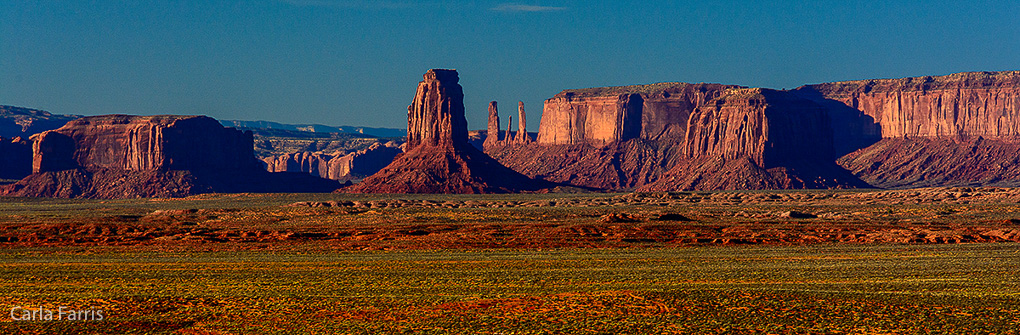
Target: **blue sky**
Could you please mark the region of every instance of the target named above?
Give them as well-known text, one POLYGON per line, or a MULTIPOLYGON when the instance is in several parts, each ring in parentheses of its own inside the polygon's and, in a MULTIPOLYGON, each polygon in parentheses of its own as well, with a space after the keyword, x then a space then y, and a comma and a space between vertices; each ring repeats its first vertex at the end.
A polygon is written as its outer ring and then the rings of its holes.
POLYGON ((817 82, 1020 69, 1020 1, 645 1, 641 2, 549 0, 527 1, 280 0, 144 1, 38 1, 0 0, 0 104, 38 108, 61 114, 204 114, 215 118, 383 127, 406 127, 406 108, 423 73, 430 68, 454 68, 460 71, 470 129, 484 129, 487 101, 499 100, 503 116, 515 110, 519 99, 530 113, 529 130, 537 130, 543 100, 564 89, 672 81, 725 83, 782 89, 817 82))

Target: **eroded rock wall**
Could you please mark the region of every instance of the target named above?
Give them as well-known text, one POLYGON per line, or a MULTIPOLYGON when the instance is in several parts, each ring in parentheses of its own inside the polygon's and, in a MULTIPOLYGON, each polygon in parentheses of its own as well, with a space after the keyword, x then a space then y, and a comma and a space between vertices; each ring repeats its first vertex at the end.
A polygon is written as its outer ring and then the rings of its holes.
POLYGON ((247 170, 259 167, 254 159, 251 133, 223 127, 214 119, 202 116, 145 116, 107 115, 83 118, 69 122, 63 127, 34 136, 33 172, 37 173, 77 168, 92 169, 110 169, 134 171, 147 170, 247 170))
POLYGON ((714 84, 663 83, 659 84, 586 89, 578 90, 566 90, 545 101, 538 139, 541 144, 588 144, 601 146, 637 138, 652 140, 684 137, 688 116, 698 106, 717 97, 727 88, 735 88, 739 86, 714 84))
POLYGON ((882 138, 923 137, 973 137, 996 138, 1020 136, 1020 71, 1005 72, 978 72, 962 73, 944 76, 931 76, 895 79, 882 79, 838 82, 803 86, 796 91, 809 95, 819 95, 827 99, 837 101, 872 118, 882 138))

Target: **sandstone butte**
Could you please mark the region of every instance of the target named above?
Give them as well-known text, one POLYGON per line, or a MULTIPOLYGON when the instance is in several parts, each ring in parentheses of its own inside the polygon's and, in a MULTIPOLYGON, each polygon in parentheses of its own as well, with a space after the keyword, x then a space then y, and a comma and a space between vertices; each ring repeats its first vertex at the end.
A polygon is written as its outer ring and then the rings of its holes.
POLYGON ((76 119, 57 129, 33 135, 32 174, 17 183, 5 186, 0 190, 4 195, 29 196, 104 198, 171 197, 210 192, 290 192, 309 191, 328 192, 340 186, 335 182, 300 174, 270 174, 263 169, 254 157, 252 134, 231 128, 225 128, 212 118, 201 116, 178 116, 172 115, 150 116, 106 115, 76 119))
POLYGON ((351 193, 502 193, 528 191, 537 191, 548 186, 546 182, 533 180, 502 165, 468 143, 468 134, 463 101, 463 91, 459 83, 459 74, 454 70, 432 69, 425 73, 418 87, 412 103, 408 108, 408 137, 404 153, 396 157, 391 164, 359 183, 339 190, 351 193))
POLYGON ((485 151, 505 165, 527 175, 551 181, 604 189, 680 190, 867 187, 862 181, 881 187, 904 187, 946 185, 1020 185, 1014 152, 1020 152, 1017 146, 1020 76, 1016 71, 964 73, 945 76, 855 81, 809 85, 788 92, 715 84, 666 83, 563 91, 545 102, 537 144, 520 147, 491 147, 485 151), (923 181, 913 176, 919 167, 912 159, 926 158, 923 181), (979 159, 962 154, 968 147, 987 156, 979 159), (836 161, 859 178, 854 178, 832 163, 836 161), (988 168, 995 173, 977 173, 988 168))

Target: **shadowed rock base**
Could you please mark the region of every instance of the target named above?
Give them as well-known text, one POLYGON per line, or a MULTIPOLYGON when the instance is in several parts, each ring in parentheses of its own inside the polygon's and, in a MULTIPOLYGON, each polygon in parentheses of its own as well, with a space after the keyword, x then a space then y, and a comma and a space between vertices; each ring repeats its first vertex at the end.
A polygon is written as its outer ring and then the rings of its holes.
POLYGON ((397 157, 394 162, 377 173, 358 184, 342 189, 346 193, 460 193, 467 194, 490 193, 512 193, 526 191, 538 191, 555 185, 531 179, 506 167, 473 147, 459 147, 433 148, 429 150, 413 150, 397 157))

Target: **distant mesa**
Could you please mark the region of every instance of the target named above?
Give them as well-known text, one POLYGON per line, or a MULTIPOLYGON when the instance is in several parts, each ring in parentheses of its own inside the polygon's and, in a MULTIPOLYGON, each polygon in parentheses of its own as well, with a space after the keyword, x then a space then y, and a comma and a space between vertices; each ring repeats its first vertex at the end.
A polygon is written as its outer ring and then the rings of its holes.
POLYGON ((425 73, 418 87, 412 103, 408 108, 408 136, 405 152, 377 173, 352 186, 344 188, 341 192, 360 193, 504 193, 528 191, 536 191, 550 185, 546 182, 533 180, 502 165, 468 143, 468 135, 462 88, 459 84, 459 74, 454 70, 432 69, 425 73))
POLYGON ((44 132, 33 136, 32 174, 17 183, 3 187, 3 194, 17 196, 105 198, 172 197, 211 192, 268 192, 329 191, 339 186, 336 182, 300 175, 274 175, 264 171, 253 155, 252 134, 223 126, 210 117, 169 115, 149 116, 105 115, 76 119, 57 129, 44 132))
POLYGON ((59 128, 68 122, 82 117, 79 115, 55 115, 45 111, 20 107, 0 105, 0 137, 11 139, 19 137, 27 139, 32 135, 45 131, 59 128))
POLYGON ((398 155, 402 153, 399 145, 392 141, 385 143, 375 142, 366 148, 347 153, 338 151, 332 154, 313 151, 303 151, 271 156, 262 159, 269 172, 301 172, 324 178, 341 181, 348 181, 362 179, 376 173, 391 162, 398 155))
POLYGON ((406 129, 390 128, 380 128, 353 126, 331 126, 316 124, 288 124, 266 121, 221 120, 220 123, 225 126, 248 130, 262 129, 267 130, 279 130, 322 133, 338 133, 357 134, 385 138, 400 137, 404 137, 407 133, 406 129))

